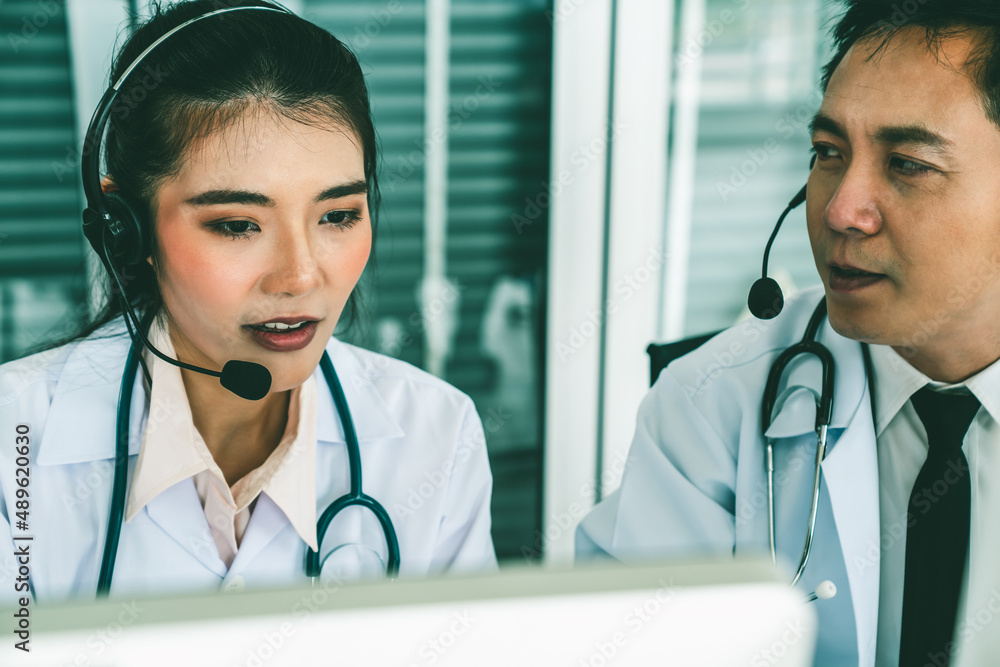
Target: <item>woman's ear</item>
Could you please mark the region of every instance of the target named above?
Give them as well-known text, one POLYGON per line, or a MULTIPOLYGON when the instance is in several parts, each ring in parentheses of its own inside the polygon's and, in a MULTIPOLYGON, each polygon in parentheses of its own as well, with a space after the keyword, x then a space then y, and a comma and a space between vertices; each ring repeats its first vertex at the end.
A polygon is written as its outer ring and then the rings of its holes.
POLYGON ((118 191, 118 188, 115 184, 111 175, 110 174, 101 179, 101 186, 102 192, 106 194, 110 192, 118 191))

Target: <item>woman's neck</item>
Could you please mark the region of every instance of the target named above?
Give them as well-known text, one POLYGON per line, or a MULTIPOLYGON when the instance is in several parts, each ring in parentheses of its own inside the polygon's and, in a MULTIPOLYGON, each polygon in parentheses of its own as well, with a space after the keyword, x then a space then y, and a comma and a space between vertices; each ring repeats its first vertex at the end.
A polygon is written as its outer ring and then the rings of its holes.
POLYGON ((263 463, 278 445, 286 428, 290 395, 290 391, 269 394, 259 401, 250 401, 240 398, 223 387, 216 378, 182 369, 182 376, 195 425, 230 486, 263 463))

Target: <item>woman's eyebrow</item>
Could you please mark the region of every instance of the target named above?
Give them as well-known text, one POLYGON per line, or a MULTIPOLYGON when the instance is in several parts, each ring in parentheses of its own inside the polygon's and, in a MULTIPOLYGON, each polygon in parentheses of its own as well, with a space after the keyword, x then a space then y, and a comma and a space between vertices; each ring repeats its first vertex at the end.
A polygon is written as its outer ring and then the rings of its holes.
POLYGON ((250 191, 226 189, 216 189, 204 192, 186 199, 183 203, 195 206, 208 206, 224 204, 239 204, 269 207, 275 206, 275 202, 264 194, 250 191))
POLYGON ((317 203, 327 200, 336 199, 348 196, 367 193, 367 181, 359 179, 351 182, 331 187, 320 193, 314 200, 317 203))
MULTIPOLYGON (((273 207, 277 204, 265 194, 251 191, 227 189, 215 189, 200 193, 184 200, 184 203, 194 206, 200 207, 227 204, 236 204, 266 207, 273 207)), ((367 192, 367 182, 359 179, 354 181, 333 186, 322 191, 313 199, 317 203, 324 201, 367 192)))

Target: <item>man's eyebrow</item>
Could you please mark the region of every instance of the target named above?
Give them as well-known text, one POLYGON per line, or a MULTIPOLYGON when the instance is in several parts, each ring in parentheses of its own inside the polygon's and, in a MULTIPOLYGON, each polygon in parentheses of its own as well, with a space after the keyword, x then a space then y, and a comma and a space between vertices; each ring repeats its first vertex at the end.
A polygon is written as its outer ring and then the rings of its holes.
MULTIPOLYGON (((267 195, 257 192, 243 190, 221 189, 216 189, 203 192, 184 200, 184 203, 194 206, 208 206, 226 204, 234 204, 273 207, 277 204, 267 195)), ((333 186, 322 191, 314 199, 315 203, 357 194, 367 193, 367 182, 359 179, 354 181, 333 186)))
MULTIPOLYGON (((887 145, 922 145, 941 152, 953 145, 952 141, 930 130, 922 125, 901 125, 897 126, 884 126, 877 129, 872 137, 876 142, 887 145)), ((848 135, 841 124, 819 111, 809 124, 810 134, 814 135, 817 132, 826 132, 846 141, 848 135)))
POLYGON ((811 136, 818 132, 826 132, 844 140, 847 140, 847 134, 843 127, 836 121, 822 112, 817 112, 809 124, 809 131, 811 136))
POLYGON ((953 144, 950 140, 932 131, 921 125, 906 125, 904 126, 888 126, 879 128, 875 133, 874 137, 877 142, 890 145, 922 145, 941 152, 953 144))

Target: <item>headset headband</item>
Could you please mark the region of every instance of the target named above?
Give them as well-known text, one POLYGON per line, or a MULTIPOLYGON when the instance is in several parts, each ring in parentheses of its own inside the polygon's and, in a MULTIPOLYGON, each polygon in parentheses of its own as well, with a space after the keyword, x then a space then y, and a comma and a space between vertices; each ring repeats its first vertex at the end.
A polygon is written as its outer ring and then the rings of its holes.
POLYGON ((81 165, 83 185, 87 208, 84 212, 84 228, 102 219, 107 223, 111 223, 111 217, 108 213, 104 195, 101 187, 100 166, 101 147, 106 126, 115 100, 121 88, 129 76, 152 51, 175 33, 194 23, 213 16, 243 10, 259 10, 293 14, 284 7, 271 7, 250 6, 246 7, 233 7, 215 10, 190 19, 173 28, 158 38, 149 46, 130 64, 119 78, 103 95, 95 111, 84 139, 81 165))

